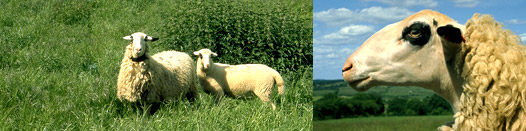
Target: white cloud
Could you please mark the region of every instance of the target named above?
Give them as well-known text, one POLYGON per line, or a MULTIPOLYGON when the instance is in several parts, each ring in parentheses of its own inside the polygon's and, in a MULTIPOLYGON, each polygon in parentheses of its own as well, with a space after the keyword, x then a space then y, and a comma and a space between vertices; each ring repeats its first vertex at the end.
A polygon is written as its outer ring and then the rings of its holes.
POLYGON ((408 10, 404 8, 392 7, 388 8, 378 7, 374 6, 376 7, 372 7, 354 11, 350 10, 346 8, 330 9, 326 11, 316 12, 313 14, 314 20, 321 21, 330 26, 338 26, 352 23, 361 22, 382 23, 395 21, 404 19, 406 17, 414 13, 414 12, 408 10))
POLYGON ((314 51, 314 56, 313 60, 315 71, 314 69, 315 74, 315 78, 332 79, 341 79, 341 68, 347 59, 357 47, 354 48, 346 46, 330 46, 322 45, 320 46, 315 46, 314 51))
POLYGON ((316 54, 317 53, 327 53, 334 52, 335 49, 331 46, 321 46, 318 48, 314 48, 313 52, 316 54))
POLYGON ((374 33, 375 29, 371 26, 365 25, 351 25, 343 27, 339 30, 339 31, 331 33, 330 33, 319 38, 315 38, 314 40, 314 44, 330 44, 334 45, 339 44, 346 44, 351 43, 354 41, 361 40, 365 40, 366 35, 370 35, 370 34, 374 33))
POLYGON ((338 33, 342 34, 343 35, 361 35, 373 32, 374 30, 372 26, 362 25, 348 25, 350 26, 343 27, 338 33))
POLYGON ((354 47, 354 49, 348 48, 348 47, 330 46, 320 46, 316 48, 315 47, 313 52, 315 55, 313 56, 323 56, 321 57, 317 57, 314 59, 321 59, 325 60, 324 56, 335 57, 341 57, 346 59, 351 53, 355 51, 358 47, 354 47))
POLYGON ((339 56, 334 53, 329 53, 331 54, 327 54, 326 57, 329 58, 337 58, 339 56))
POLYGON ((522 33, 524 34, 520 34, 519 36, 522 42, 522 43, 526 44, 526 33, 522 33))
POLYGON ((478 5, 479 4, 479 0, 452 0, 455 4, 456 7, 459 7, 472 8, 478 5))
POLYGON ((314 61, 322 61, 326 62, 328 61, 332 61, 335 59, 326 59, 329 58, 338 58, 337 61, 342 61, 346 60, 348 56, 354 52, 358 47, 352 47, 350 48, 346 46, 320 46, 316 48, 315 47, 313 52, 314 54, 314 61))
POLYGON ((364 25, 352 25, 341 28, 338 32, 331 33, 327 35, 323 36, 323 38, 328 39, 349 39, 349 37, 360 35, 365 35, 363 34, 371 33, 374 31, 373 27, 364 25))
POLYGON ((506 20, 507 23, 514 24, 526 24, 526 20, 511 19, 510 20, 506 20))
POLYGON ((379 2, 390 5, 394 6, 405 7, 413 7, 420 6, 427 7, 431 8, 436 7, 438 6, 438 2, 437 2, 433 0, 364 0, 367 1, 374 1, 379 2))

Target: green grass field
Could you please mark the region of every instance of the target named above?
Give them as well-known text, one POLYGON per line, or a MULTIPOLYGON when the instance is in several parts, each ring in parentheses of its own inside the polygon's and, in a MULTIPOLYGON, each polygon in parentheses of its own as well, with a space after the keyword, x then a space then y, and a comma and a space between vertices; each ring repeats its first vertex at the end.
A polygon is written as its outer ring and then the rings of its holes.
MULTIPOLYGON (((1 0, 0 6, 0 65, 0 130, 312 130, 312 65, 306 65, 305 69, 286 71, 280 71, 286 83, 286 92, 284 97, 272 97, 277 107, 276 111, 271 110, 270 106, 257 99, 243 100, 227 98, 217 104, 213 102, 212 97, 201 91, 199 100, 191 104, 187 100, 178 102, 171 101, 164 103, 153 116, 129 106, 124 105, 116 98, 116 85, 120 62, 128 41, 122 40, 122 37, 140 31, 161 39, 151 44, 150 55, 164 50, 186 48, 172 44, 174 39, 185 39, 162 31, 169 22, 177 18, 172 16, 177 10, 179 13, 199 9, 184 5, 192 2, 166 1, 87 1, 35 0, 21 1, 1 0)), ((273 4, 287 7, 295 2, 283 1, 283 3, 258 4, 253 1, 249 8, 267 7, 273 4)), ((310 3, 310 13, 312 13, 312 0, 297 3, 310 3)), ((194 19, 191 13, 181 18, 194 19)), ((312 14, 304 14, 310 17, 312 22, 312 14)), ((194 50, 181 50, 185 52, 191 52, 194 50)))
POLYGON ((393 117, 377 117, 355 118, 351 118, 332 120, 314 121, 313 123, 315 131, 409 131, 428 131, 437 130, 438 127, 449 121, 453 121, 453 117, 450 115, 445 116, 415 116, 393 117))

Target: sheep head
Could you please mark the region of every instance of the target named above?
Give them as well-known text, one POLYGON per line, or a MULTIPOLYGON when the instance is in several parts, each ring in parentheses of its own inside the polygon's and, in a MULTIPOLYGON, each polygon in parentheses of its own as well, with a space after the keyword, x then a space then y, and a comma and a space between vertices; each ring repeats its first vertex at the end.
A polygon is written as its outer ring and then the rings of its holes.
POLYGON ((454 64, 455 55, 460 51, 461 45, 464 40, 462 34, 464 31, 464 26, 445 15, 431 10, 424 10, 412 15, 401 21, 388 25, 368 38, 354 53, 349 56, 344 65, 342 71, 343 78, 350 86, 359 91, 365 91, 375 86, 417 86, 427 88, 433 90, 442 96, 437 90, 450 90, 448 88, 453 88, 450 73, 454 72, 448 66, 454 64))
POLYGON ((199 66, 203 67, 204 70, 206 70, 210 67, 210 63, 212 63, 212 61, 210 57, 211 55, 213 56, 217 56, 217 54, 213 52, 209 49, 205 49, 207 48, 203 49, 202 49, 198 51, 193 52, 194 55, 198 56, 201 61, 197 63, 199 66))
POLYGON ((146 45, 146 41, 155 41, 159 39, 154 37, 148 36, 144 33, 140 32, 136 32, 136 33, 131 34, 133 35, 123 37, 123 39, 132 41, 130 43, 132 50, 132 59, 134 58, 138 58, 144 55, 148 52, 148 46, 146 45))

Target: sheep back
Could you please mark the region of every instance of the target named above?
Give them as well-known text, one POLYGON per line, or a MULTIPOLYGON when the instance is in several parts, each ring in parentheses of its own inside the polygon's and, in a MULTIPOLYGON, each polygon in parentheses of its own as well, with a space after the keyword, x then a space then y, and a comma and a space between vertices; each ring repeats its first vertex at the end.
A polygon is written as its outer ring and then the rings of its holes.
POLYGON ((200 82, 205 90, 209 90, 206 92, 223 92, 227 95, 233 97, 249 97, 253 96, 252 93, 260 93, 267 92, 271 91, 275 83, 274 76, 277 74, 279 77, 279 73, 273 69, 265 65, 259 64, 232 65, 214 63, 212 69, 206 71, 206 78, 200 77, 200 82))

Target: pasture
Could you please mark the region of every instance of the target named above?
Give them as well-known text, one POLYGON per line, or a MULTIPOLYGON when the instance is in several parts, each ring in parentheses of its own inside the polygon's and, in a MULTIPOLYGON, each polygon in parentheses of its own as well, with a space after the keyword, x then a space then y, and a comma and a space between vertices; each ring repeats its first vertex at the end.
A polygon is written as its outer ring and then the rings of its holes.
POLYGON ((333 120, 313 121, 314 128, 312 129, 315 131, 338 131, 342 130, 349 131, 404 131, 408 130, 415 131, 428 131, 437 130, 438 127, 445 123, 453 120, 453 118, 450 114, 445 116, 418 116, 384 117, 373 117, 353 118, 339 119, 333 120))
POLYGON ((0 130, 312 130, 312 1, 294 1, 290 0, 270 2, 261 0, 228 2, 222 1, 207 1, 203 2, 162 0, 158 1, 82 1, 40 0, 18 1, 2 0, 0 6, 0 72, 0 130), (193 103, 186 101, 166 101, 155 114, 150 115, 139 108, 122 104, 116 96, 117 77, 125 46, 129 43, 121 37, 140 31, 155 37, 160 37, 159 41, 150 43, 150 55, 165 50, 176 50, 190 53, 197 49, 206 47, 218 50, 219 56, 217 62, 233 64, 248 63, 262 63, 274 68, 280 72, 285 81, 286 91, 284 97, 278 97, 275 90, 272 99, 277 105, 277 111, 270 110, 270 106, 257 99, 244 100, 227 98, 216 104, 211 96, 205 93, 198 86, 200 99, 193 103))

